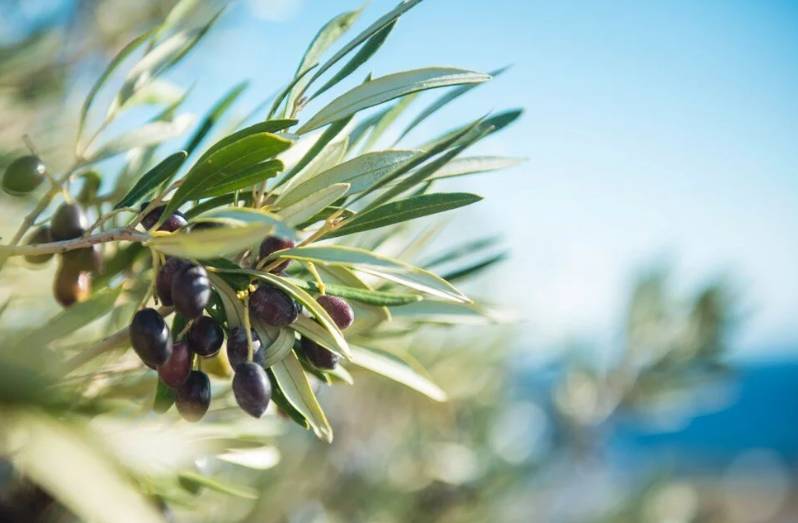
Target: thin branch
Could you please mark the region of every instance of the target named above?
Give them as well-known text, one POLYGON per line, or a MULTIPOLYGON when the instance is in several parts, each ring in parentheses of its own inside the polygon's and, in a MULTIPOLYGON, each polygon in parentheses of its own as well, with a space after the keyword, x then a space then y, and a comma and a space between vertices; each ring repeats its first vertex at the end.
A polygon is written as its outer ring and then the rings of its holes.
POLYGON ((69 240, 27 245, 0 245, 0 256, 4 257, 26 255, 34 255, 58 253, 62 253, 73 250, 93 246, 91 245, 117 241, 145 242, 151 238, 149 234, 129 229, 115 229, 93 235, 69 240))

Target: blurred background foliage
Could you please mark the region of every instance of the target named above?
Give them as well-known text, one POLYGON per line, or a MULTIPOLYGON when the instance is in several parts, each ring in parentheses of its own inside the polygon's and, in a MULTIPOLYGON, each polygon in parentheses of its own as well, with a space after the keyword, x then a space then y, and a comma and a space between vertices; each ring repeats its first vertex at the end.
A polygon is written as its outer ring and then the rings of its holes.
MULTIPOLYGON (((30 354, 1 353, 0 388, 0 521, 63 522, 82 520, 132 521, 377 522, 543 521, 692 523, 738 521, 788 521, 798 516, 795 462, 787 464, 770 450, 745 450, 721 465, 692 462, 690 457, 639 445, 640 434, 648 430, 677 431, 698 415, 721 410, 733 401, 727 390, 740 377, 724 358, 740 318, 737 295, 727 282, 712 282, 677 295, 665 269, 656 269, 636 277, 612 355, 597 358, 590 340, 578 340, 545 368, 530 366, 516 348, 520 331, 515 324, 436 317, 411 331, 384 332, 384 348, 417 359, 449 398, 440 403, 381 378, 353 371, 355 385, 331 387, 318 383, 320 398, 335 426, 337 440, 329 446, 283 420, 278 412, 254 422, 221 408, 206 422, 193 426, 149 413, 155 377, 135 372, 134 358, 106 358, 90 375, 71 374, 57 348, 26 347, 30 354), (647 459, 630 458, 626 446, 636 447, 647 459)), ((75 98, 73 78, 99 69, 120 46, 164 17, 172 5, 161 1, 86 0, 58 3, 31 18, 22 0, 8 3, 0 53, 0 164, 21 151, 23 133, 35 136, 37 147, 57 164, 73 144, 75 117, 63 104, 75 98)), ((4 299, 13 294, 15 313, 0 317, 3 343, 11 339, 21 317, 47 318, 55 311, 39 270, 3 274, 4 299)), ((218 3, 200 2, 196 18, 206 18, 218 3)), ((4 223, 18 211, 7 199, 2 202, 4 223)), ((410 229, 397 241, 401 251, 419 231, 410 229)))

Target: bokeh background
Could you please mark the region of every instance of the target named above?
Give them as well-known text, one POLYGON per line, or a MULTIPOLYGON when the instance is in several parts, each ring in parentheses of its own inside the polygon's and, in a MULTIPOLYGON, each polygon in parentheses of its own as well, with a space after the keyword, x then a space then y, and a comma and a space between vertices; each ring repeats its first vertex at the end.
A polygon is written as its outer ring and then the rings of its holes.
MULTIPOLYGON (((798 161, 795 150, 798 133, 798 6, 791 2, 548 2, 427 0, 403 18, 380 53, 351 81, 427 65, 450 65, 481 71, 512 67, 419 126, 409 137, 414 144, 489 111, 518 106, 526 111, 517 123, 478 146, 480 153, 524 157, 527 161, 511 170, 448 182, 455 188, 484 195, 486 200, 448 220, 436 248, 487 235, 499 235, 512 255, 467 288, 503 309, 508 324, 436 332, 414 353, 454 399, 443 407, 375 379, 322 392, 338 435, 329 449, 291 427, 277 442, 282 461, 258 480, 263 495, 256 504, 209 503, 206 516, 238 514, 256 521, 793 521, 798 519, 798 161)), ((0 146, 6 155, 24 147, 19 136, 29 132, 43 152, 55 158, 73 140, 75 116, 92 81, 117 48, 168 10, 169 4, 155 1, 6 0, 0 26, 0 43, 7 49, 40 30, 50 31, 40 50, 17 69, 5 68, 0 79, 0 146)), ((359 2, 308 0, 241 0, 231 4, 218 26, 167 79, 192 90, 185 107, 199 114, 242 78, 252 82, 238 104, 245 114, 290 78, 307 43, 326 20, 359 2)), ((358 27, 394 6, 392 1, 373 0, 358 27)), ((6 237, 18 208, 3 199, 2 232, 6 237)), ((3 296, 13 291, 4 279, 3 296)))

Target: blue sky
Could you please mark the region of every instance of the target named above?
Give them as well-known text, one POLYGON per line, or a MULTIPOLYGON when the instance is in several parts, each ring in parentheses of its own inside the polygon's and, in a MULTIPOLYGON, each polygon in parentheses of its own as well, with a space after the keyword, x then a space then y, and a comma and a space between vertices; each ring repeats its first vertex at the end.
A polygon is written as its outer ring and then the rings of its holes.
MULTIPOLYGON (((745 317, 736 340, 737 354, 754 357, 798 346, 798 97, 798 32, 798 5, 778 2, 690 1, 646 2, 463 2, 428 0, 404 17, 377 59, 356 76, 358 80, 371 70, 376 76, 419 66, 452 65, 483 71, 513 63, 512 70, 445 111, 415 134, 417 140, 488 111, 518 106, 527 110, 522 121, 482 146, 480 152, 525 156, 529 162, 509 172, 462 180, 455 187, 485 195, 486 201, 462 212, 449 226, 450 238, 497 232, 513 247, 513 260, 489 275, 490 289, 520 308, 526 330, 545 342, 582 336, 605 343, 613 340, 633 276, 654 265, 671 266, 675 284, 685 292, 702 281, 723 277, 732 282, 745 317)), ((259 19, 256 1, 238 3, 205 48, 216 57, 208 63, 199 49, 184 74, 195 77, 202 70, 195 101, 200 105, 240 78, 253 77, 252 102, 270 92, 292 72, 309 39, 328 18, 358 2, 286 1, 264 3, 274 16, 259 19)), ((373 1, 359 27, 393 6, 394 2, 373 1)))
MULTIPOLYGON (((486 276, 488 281, 478 288, 519 309, 525 329, 544 345, 576 337, 611 346, 634 275, 653 266, 670 266, 676 286, 686 292, 705 281, 725 277, 734 287, 744 319, 735 342, 738 356, 768 356, 798 348, 798 67, 798 4, 792 2, 740 2, 735 0, 571 2, 427 0, 403 18, 377 57, 350 80, 357 83, 370 71, 376 76, 429 65, 451 65, 483 71, 513 63, 511 71, 454 104, 414 132, 407 145, 423 142, 426 137, 492 110, 523 106, 523 120, 480 146, 478 152, 527 157, 527 163, 508 172, 462 179, 446 188, 481 193, 486 200, 460 212, 447 229, 446 241, 492 233, 501 234, 513 251, 512 259, 486 276)), ((233 4, 218 27, 171 77, 185 86, 197 82, 187 107, 199 113, 241 78, 254 80, 241 107, 251 107, 289 79, 304 49, 320 26, 337 13, 361 5, 357 1, 287 0, 241 0, 233 4)), ((395 5, 395 0, 372 0, 355 31, 395 5)))

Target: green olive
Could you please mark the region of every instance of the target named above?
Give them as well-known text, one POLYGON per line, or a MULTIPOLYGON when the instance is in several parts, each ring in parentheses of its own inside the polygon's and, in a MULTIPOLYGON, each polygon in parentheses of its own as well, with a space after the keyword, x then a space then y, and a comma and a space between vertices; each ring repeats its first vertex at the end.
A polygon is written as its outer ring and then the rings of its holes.
POLYGON ((62 203, 56 210, 51 221, 51 233, 54 240, 59 241, 73 239, 82 236, 88 227, 88 220, 83 210, 78 204, 70 203, 62 203))
POLYGON ((3 190, 9 194, 17 196, 29 193, 36 189, 45 180, 46 174, 46 167, 39 157, 34 155, 27 155, 18 158, 8 165, 4 174, 2 181, 3 190))
MULTIPOLYGON (((49 226, 44 225, 34 230, 28 237, 26 241, 27 244, 32 245, 51 242, 52 241, 51 232, 49 226)), ((45 253, 47 254, 29 255, 24 256, 26 261, 32 264, 41 264, 45 263, 51 259, 53 255, 52 253, 45 253)))

